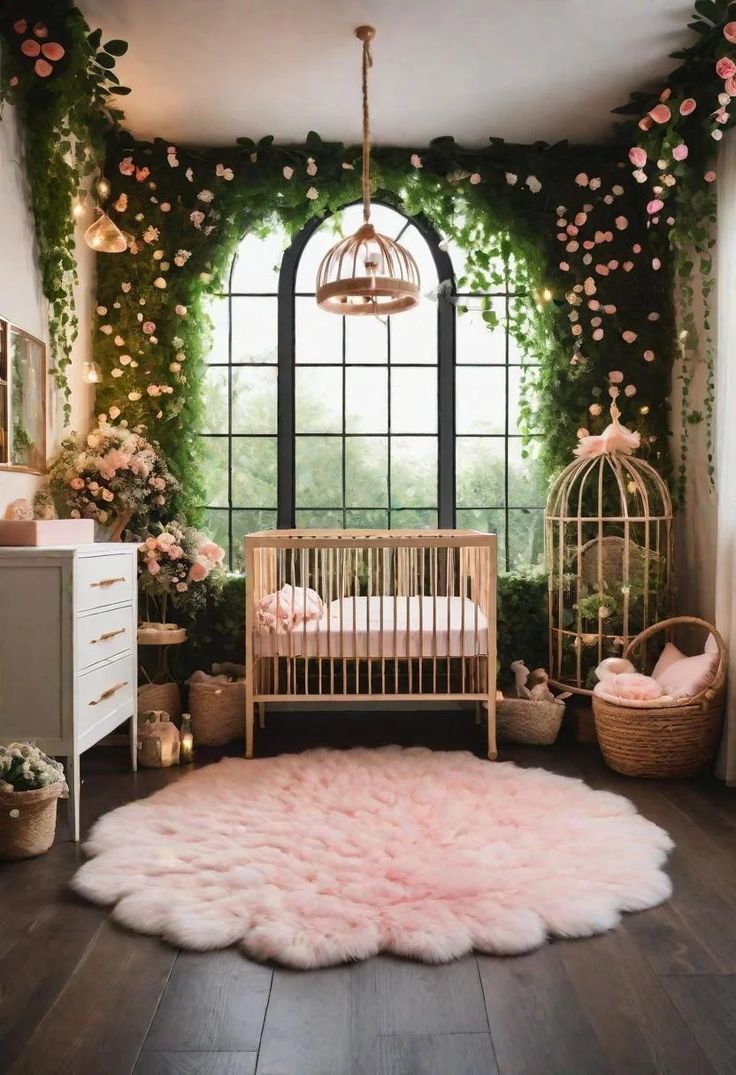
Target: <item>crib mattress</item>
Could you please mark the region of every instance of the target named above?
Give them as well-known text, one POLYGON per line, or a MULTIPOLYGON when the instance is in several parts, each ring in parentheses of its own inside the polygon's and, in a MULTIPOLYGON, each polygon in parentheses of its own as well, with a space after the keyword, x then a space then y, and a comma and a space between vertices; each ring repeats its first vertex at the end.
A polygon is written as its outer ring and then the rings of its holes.
POLYGON ((321 619, 308 621, 295 627, 291 632, 275 633, 261 626, 254 629, 254 654, 260 657, 282 656, 336 658, 397 658, 468 657, 488 655, 488 622, 480 607, 467 597, 411 597, 342 597, 327 605, 321 619))

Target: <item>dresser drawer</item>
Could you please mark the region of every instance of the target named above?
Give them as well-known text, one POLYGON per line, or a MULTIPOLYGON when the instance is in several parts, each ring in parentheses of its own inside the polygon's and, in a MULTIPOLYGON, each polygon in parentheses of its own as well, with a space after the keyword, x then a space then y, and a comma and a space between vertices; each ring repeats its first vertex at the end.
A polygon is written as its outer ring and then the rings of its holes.
POLYGON ((121 716, 121 721, 132 714, 134 705, 135 681, 135 668, 134 657, 132 653, 118 658, 108 664, 79 676, 77 683, 78 723, 80 735, 107 718, 117 709, 126 709, 121 716))
POLYGON ((130 553, 121 553, 112 555, 83 557, 79 559, 77 567, 77 583, 76 606, 78 611, 83 611, 132 600, 135 581, 134 576, 136 561, 130 553))
POLYGON ((88 615, 79 617, 77 621, 77 668, 80 672, 101 661, 135 649, 135 635, 132 605, 119 608, 107 609, 88 615))

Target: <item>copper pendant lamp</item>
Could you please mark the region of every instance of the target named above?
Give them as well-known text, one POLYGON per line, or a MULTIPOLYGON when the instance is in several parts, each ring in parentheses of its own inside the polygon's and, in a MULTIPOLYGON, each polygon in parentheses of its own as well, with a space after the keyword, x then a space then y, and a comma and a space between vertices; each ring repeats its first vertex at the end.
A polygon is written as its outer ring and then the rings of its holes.
POLYGON ((369 26, 359 26, 354 33, 362 43, 363 152, 362 171, 363 225, 351 236, 341 240, 325 255, 318 269, 316 285, 316 300, 321 309, 341 315, 389 315, 413 308, 419 303, 420 281, 418 268, 412 255, 401 245, 376 231, 370 220, 370 155, 371 147, 367 83, 368 69, 372 64, 370 45, 376 30, 369 26))

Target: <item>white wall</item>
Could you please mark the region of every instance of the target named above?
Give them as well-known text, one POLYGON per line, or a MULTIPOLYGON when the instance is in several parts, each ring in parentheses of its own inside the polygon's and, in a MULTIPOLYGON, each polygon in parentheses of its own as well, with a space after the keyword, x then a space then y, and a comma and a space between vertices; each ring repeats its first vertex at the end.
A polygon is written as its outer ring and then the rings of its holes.
MULTIPOLYGON (((28 199, 20 139, 14 110, 6 105, 0 123, 0 315, 47 342, 47 304, 42 294, 38 269, 33 222, 28 199)), ((80 281, 76 297, 80 334, 74 349, 72 365, 68 371, 71 388, 72 419, 70 429, 85 431, 89 425, 93 404, 92 388, 82 381, 83 363, 89 358, 91 346, 90 333, 95 283, 94 255, 82 240, 83 232, 90 220, 83 219, 77 229, 77 257, 80 281)), ((9 502, 18 497, 31 497, 43 480, 35 475, 7 471, 0 466, 0 518, 9 502)), ((64 432, 59 394, 50 386, 47 447, 50 457, 64 432)))

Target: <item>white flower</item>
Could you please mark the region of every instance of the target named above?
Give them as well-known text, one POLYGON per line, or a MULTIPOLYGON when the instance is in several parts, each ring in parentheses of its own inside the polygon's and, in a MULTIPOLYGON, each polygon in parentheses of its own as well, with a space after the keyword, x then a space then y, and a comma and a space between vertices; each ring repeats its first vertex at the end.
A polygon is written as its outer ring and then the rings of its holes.
POLYGON ((111 374, 113 378, 118 378, 122 376, 124 371, 118 368, 114 368, 113 370, 112 368, 111 374))
POLYGON ((214 193, 207 189, 202 189, 197 195, 198 200, 204 203, 210 203, 214 198, 214 193))
POLYGON ((319 193, 315 187, 310 187, 306 193, 306 197, 311 200, 315 200, 319 197, 319 193))
POLYGON ((100 326, 100 330, 103 334, 107 335, 111 334, 113 330, 111 325, 108 324, 100 326))
POLYGON ((181 304, 177 304, 175 307, 175 312, 177 315, 182 317, 187 316, 187 307, 181 304))
POLYGON ((114 344, 119 347, 124 346, 125 342, 122 336, 116 335, 114 339, 114 344))
POLYGON ((169 370, 176 373, 180 371, 181 367, 180 362, 172 361, 169 365, 169 370))
POLYGON ((589 182, 589 189, 594 190, 598 190, 601 186, 601 178, 591 178, 589 182))
POLYGON ((506 181, 509 186, 513 186, 517 183, 518 179, 518 175, 510 172, 506 172, 505 177, 506 181))
POLYGON ((121 412, 119 408, 115 405, 112 405, 109 409, 109 417, 113 420, 119 416, 121 412))
POLYGON ((166 280, 162 277, 157 277, 153 282, 153 286, 159 289, 165 289, 167 285, 166 280))
POLYGON ((100 305, 96 307, 96 313, 100 316, 105 316, 107 312, 107 308, 104 306, 100 305))
POLYGON ((423 163, 422 159, 420 155, 415 153, 410 156, 410 163, 414 168, 419 169, 423 168, 423 163))
POLYGON ((711 131, 711 136, 714 140, 718 141, 722 140, 723 136, 723 131, 718 128, 711 131))
POLYGON ((131 391, 128 395, 128 399, 134 402, 140 400, 141 396, 141 393, 137 391, 131 391))
POLYGON ((283 177, 287 180, 291 179, 294 173, 294 169, 287 165, 282 170, 283 177))
POLYGON ((469 181, 471 185, 476 185, 480 184, 481 180, 481 175, 477 172, 470 175, 469 181))
POLYGON ((306 172, 309 176, 313 176, 317 174, 318 168, 316 163, 314 159, 310 157, 307 162, 306 172))
POLYGON ((193 171, 191 167, 190 167, 186 169, 185 174, 186 179, 190 182, 194 181, 193 180, 193 171))
POLYGON ((540 181, 537 177, 533 175, 529 175, 526 180, 525 184, 529 190, 533 193, 538 193, 542 189, 542 185, 540 181))
POLYGON ((152 225, 149 225, 143 233, 143 238, 146 243, 153 243, 158 239, 160 234, 158 229, 152 225))
POLYGON ((347 170, 354 170, 354 165, 350 163, 346 162, 342 162, 342 169, 347 170))
POLYGON ((132 356, 127 354, 119 355, 119 361, 122 366, 129 365, 132 361, 132 356))
POLYGON ((224 167, 221 163, 216 164, 215 174, 219 177, 225 179, 226 181, 230 181, 235 177, 232 169, 228 167, 224 167))
POLYGON ((155 260, 161 260, 164 255, 164 251, 158 248, 152 255, 155 260))

